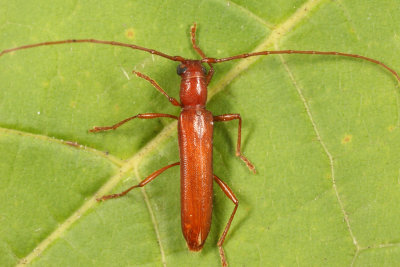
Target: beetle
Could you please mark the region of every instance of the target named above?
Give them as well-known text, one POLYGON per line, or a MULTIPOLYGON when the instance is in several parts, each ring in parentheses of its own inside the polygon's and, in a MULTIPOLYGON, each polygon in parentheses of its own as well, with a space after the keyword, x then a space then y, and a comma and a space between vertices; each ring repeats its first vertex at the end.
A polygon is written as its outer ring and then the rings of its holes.
MULTIPOLYGON (((211 80, 214 73, 213 65, 209 63, 210 69, 208 73, 201 60, 191 60, 178 57, 171 57, 181 62, 177 67, 177 74, 181 77, 180 96, 180 104, 175 98, 171 97, 151 78, 139 72, 133 71, 136 75, 148 81, 175 106, 181 107, 181 113, 179 118, 171 114, 153 113, 139 114, 126 119, 111 126, 95 127, 89 132, 96 132, 116 129, 125 123, 133 119, 150 119, 164 117, 178 120, 178 133, 179 139, 180 161, 166 166, 156 171, 137 185, 131 187, 121 193, 103 196, 97 200, 102 201, 123 196, 133 189, 144 186, 153 180, 164 171, 174 166, 180 165, 181 179, 181 228, 189 249, 193 251, 200 251, 203 247, 211 227, 213 184, 213 180, 217 183, 228 198, 233 202, 235 206, 227 224, 217 244, 219 249, 222 265, 227 266, 225 254, 222 246, 236 212, 239 204, 238 200, 228 185, 213 173, 212 159, 213 149, 213 122, 239 120, 236 155, 242 159, 251 171, 255 172, 255 167, 241 152, 241 129, 242 121, 239 114, 227 114, 216 116, 206 109, 207 93, 207 86, 211 80)), ((195 38, 196 24, 194 24, 191 31, 191 39, 193 48, 204 60, 206 57, 202 50, 197 46, 195 38)), ((157 50, 150 53, 159 53, 157 50)))
POLYGON ((218 242, 219 252, 223 266, 227 266, 227 261, 223 248, 223 244, 238 207, 238 200, 230 188, 218 177, 213 173, 212 162, 212 141, 214 122, 238 120, 238 133, 236 154, 247 166, 251 171, 255 172, 255 167, 241 152, 241 132, 242 122, 240 114, 227 114, 215 116, 206 109, 207 87, 213 77, 214 71, 213 64, 255 56, 262 56, 276 54, 303 54, 343 56, 361 59, 380 65, 389 71, 400 81, 399 75, 392 69, 378 60, 358 55, 339 52, 305 51, 292 50, 266 51, 242 54, 220 59, 206 57, 202 50, 197 46, 195 37, 196 23, 191 30, 191 41, 194 50, 201 56, 200 60, 187 59, 179 56, 171 56, 155 50, 135 45, 111 41, 105 41, 93 39, 88 39, 55 41, 32 44, 4 50, 0 54, 0 56, 14 51, 42 46, 71 43, 93 43, 126 47, 151 53, 180 63, 177 68, 177 74, 181 77, 180 96, 180 102, 166 93, 153 79, 139 72, 133 71, 136 75, 148 81, 174 105, 182 109, 179 118, 173 115, 160 113, 148 113, 135 115, 111 126, 94 127, 90 132, 96 132, 114 130, 132 119, 150 119, 163 117, 178 120, 178 126, 180 157, 180 161, 166 166, 154 172, 137 185, 131 187, 121 193, 103 196, 97 201, 103 201, 124 196, 134 188, 143 187, 169 168, 180 165, 181 173, 181 225, 183 234, 190 250, 195 251, 201 250, 208 235, 211 225, 213 180, 217 183, 229 199, 233 202, 235 206, 222 234, 218 242), (208 72, 202 63, 207 63, 209 67, 208 72))

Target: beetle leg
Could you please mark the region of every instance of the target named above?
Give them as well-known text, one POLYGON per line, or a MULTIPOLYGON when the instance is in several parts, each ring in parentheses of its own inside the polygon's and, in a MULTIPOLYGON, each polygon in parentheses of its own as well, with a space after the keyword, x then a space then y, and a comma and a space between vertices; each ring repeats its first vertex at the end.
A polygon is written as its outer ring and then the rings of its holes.
POLYGON ((247 166, 253 173, 257 173, 256 172, 254 165, 241 153, 241 130, 242 122, 240 114, 223 114, 225 115, 214 116, 214 120, 215 122, 226 121, 230 121, 235 119, 239 119, 238 134, 237 147, 236 152, 236 156, 238 156, 247 166))
POLYGON ((166 170, 174 166, 180 165, 180 162, 176 162, 176 163, 171 164, 164 167, 154 172, 138 184, 129 188, 121 193, 108 195, 102 196, 102 197, 95 200, 99 201, 103 201, 114 198, 118 198, 123 196, 127 194, 130 191, 135 188, 142 187, 144 186, 153 180, 159 175, 165 171, 166 170))
POLYGON ((136 71, 131 71, 139 77, 144 79, 150 82, 156 89, 157 90, 161 93, 166 97, 167 97, 168 101, 175 106, 179 106, 180 107, 181 105, 175 98, 171 97, 159 86, 157 82, 156 82, 148 76, 136 71))
POLYGON ((238 199, 236 197, 232 191, 227 184, 223 182, 220 178, 215 175, 214 174, 214 179, 216 183, 217 183, 228 198, 233 202, 235 206, 233 211, 227 224, 225 227, 224 231, 217 244, 219 248, 219 251, 222 263, 222 266, 226 266, 228 265, 226 259, 224 251, 222 246, 225 240, 225 238, 229 229, 231 225, 231 223, 237 210, 239 203, 238 199))
POLYGON ((110 130, 114 130, 116 129, 125 123, 131 120, 136 118, 145 119, 150 119, 164 117, 172 118, 177 120, 178 119, 176 116, 168 114, 158 113, 146 113, 144 114, 139 114, 132 117, 126 119, 115 124, 111 126, 96 127, 98 126, 92 127, 94 128, 88 131, 91 132, 96 132, 110 130))

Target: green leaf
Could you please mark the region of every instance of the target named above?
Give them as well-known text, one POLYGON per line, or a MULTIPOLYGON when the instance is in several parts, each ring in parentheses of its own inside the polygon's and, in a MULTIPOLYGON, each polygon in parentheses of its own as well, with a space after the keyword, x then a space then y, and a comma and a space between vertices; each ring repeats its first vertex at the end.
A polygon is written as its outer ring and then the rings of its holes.
MULTIPOLYGON (((179 168, 172 168, 142 189, 136 189, 123 198, 97 203, 95 197, 125 190, 161 167, 179 160, 176 124, 169 119, 133 120, 115 131, 92 134, 87 131, 94 126, 110 125, 139 113, 155 112, 179 115, 179 109, 173 106, 146 81, 131 74, 131 70, 137 70, 153 78, 172 96, 179 97, 179 78, 176 74, 176 62, 131 49, 93 44, 69 44, 28 49, 3 55, 0 59, 0 266, 11 266, 24 263, 35 266, 220 266, 220 258, 216 244, 233 209, 233 203, 215 186, 213 225, 204 249, 199 253, 189 253, 180 226, 179 168)), ((224 245, 230 266, 396 266, 400 260, 400 214, 398 206, 400 199, 400 112, 399 84, 393 75, 378 65, 352 58, 304 55, 275 55, 215 64, 216 73, 210 86, 208 109, 215 114, 240 113, 243 120, 242 151, 256 166, 257 174, 253 175, 235 155, 238 122, 216 123, 214 137, 214 173, 227 183, 241 202, 224 245)), ((1 1, 0 22, 1 50, 35 42, 88 38, 126 42, 189 58, 198 58, 190 43, 190 27, 195 21, 198 25, 197 41, 207 56, 219 58, 252 51, 286 49, 338 51, 373 57, 400 71, 400 7, 397 0, 353 1, 255 1, 160 1, 21 1, 1 1)))

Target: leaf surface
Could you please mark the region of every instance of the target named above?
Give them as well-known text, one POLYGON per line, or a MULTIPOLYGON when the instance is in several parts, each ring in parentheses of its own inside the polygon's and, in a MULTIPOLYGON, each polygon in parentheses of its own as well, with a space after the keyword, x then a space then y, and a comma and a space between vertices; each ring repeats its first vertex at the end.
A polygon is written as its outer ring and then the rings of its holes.
MULTIPOLYGON (((126 197, 101 203, 95 201, 96 197, 126 189, 161 167, 179 160, 176 123, 168 119, 134 120, 115 131, 92 134, 87 131, 94 126, 110 125, 139 113, 157 112, 178 115, 180 110, 173 106, 147 82, 132 75, 130 70, 137 70, 153 78, 172 96, 179 97, 179 78, 175 72, 175 62, 130 49, 92 44, 69 44, 30 49, 7 54, 0 58, 0 266, 13 266, 23 262, 33 266, 220 266, 216 244, 233 209, 231 201, 215 186, 213 225, 202 253, 189 253, 180 229, 179 168, 172 168, 144 188, 133 191, 126 197)), ((238 122, 216 123, 214 137, 214 173, 227 183, 239 199, 240 205, 224 246, 230 266, 395 266, 400 260, 400 215, 398 205, 400 198, 400 103, 398 82, 391 74, 378 66, 361 60, 331 56, 290 55, 261 57, 215 65, 216 73, 210 86, 208 108, 215 114, 240 113, 243 120, 242 151, 256 166, 257 174, 253 176, 235 155, 238 122)), ((219 58, 252 51, 286 49, 337 51, 359 54, 380 60, 400 71, 400 7, 396 0, 374 1, 275 1, 271 3, 256 1, 161 1, 53 1, 51 5, 43 1, 2 1, 0 13, 0 50, 36 42, 88 38, 126 42, 189 58, 198 58, 190 45, 189 30, 194 21, 198 24, 197 42, 207 56, 219 58)))

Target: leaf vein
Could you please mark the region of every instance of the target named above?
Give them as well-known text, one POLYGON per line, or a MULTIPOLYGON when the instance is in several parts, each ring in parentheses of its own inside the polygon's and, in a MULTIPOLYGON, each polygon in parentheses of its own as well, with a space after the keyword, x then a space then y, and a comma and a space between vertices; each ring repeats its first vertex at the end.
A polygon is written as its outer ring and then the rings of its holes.
POLYGON ((306 111, 308 117, 312 125, 313 130, 316 136, 318 141, 323 149, 327 157, 328 157, 331 174, 332 181, 332 185, 339 205, 352 241, 356 248, 356 256, 360 250, 360 247, 351 227, 349 218, 345 209, 344 204, 342 200, 337 187, 336 182, 334 163, 334 159, 331 153, 322 138, 318 128, 314 119, 309 105, 302 91, 301 87, 296 80, 292 72, 284 59, 282 55, 279 55, 281 61, 299 96, 303 104, 306 111))

